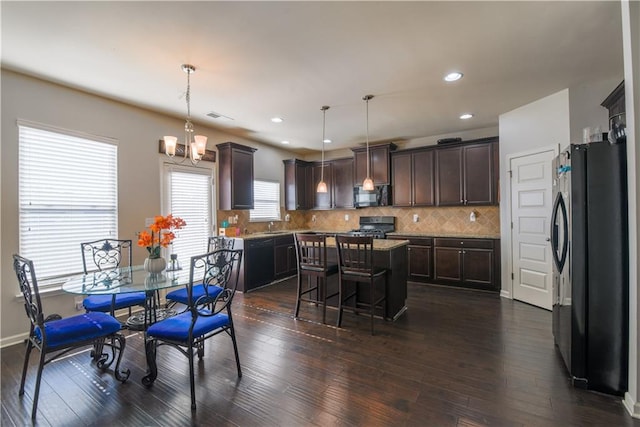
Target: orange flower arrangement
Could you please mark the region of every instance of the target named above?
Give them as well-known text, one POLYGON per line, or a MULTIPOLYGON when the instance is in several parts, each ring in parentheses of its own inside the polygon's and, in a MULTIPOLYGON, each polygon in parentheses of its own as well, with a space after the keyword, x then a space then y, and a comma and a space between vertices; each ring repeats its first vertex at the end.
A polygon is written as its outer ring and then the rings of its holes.
POLYGON ((147 232, 146 230, 138 233, 138 246, 145 247, 149 253, 149 258, 151 259, 160 258, 161 254, 160 255, 161 248, 165 248, 168 247, 175 237, 174 233, 169 230, 180 229, 186 226, 186 222, 182 219, 178 217, 173 217, 171 213, 165 217, 159 215, 154 218, 154 223, 149 227, 151 233, 147 232), (164 234, 162 230, 168 230, 164 232, 164 234))

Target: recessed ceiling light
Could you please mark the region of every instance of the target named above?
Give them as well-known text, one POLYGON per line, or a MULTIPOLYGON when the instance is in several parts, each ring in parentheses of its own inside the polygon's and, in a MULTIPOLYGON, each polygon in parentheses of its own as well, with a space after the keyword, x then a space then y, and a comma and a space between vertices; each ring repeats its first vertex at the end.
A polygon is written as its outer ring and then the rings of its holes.
POLYGON ((462 114, 459 118, 464 120, 469 119, 473 117, 474 117, 474 115, 470 113, 464 113, 466 114, 462 114))
POLYGON ((282 142, 281 140, 281 143, 287 145, 291 143, 287 140, 283 140, 282 142))
POLYGON ((275 123, 282 123, 283 121, 283 119, 279 117, 275 117, 271 118, 271 121, 275 123))
POLYGON ((322 141, 326 144, 328 144, 332 143, 332 140, 331 139, 325 139, 322 141))
POLYGON ((462 78, 463 76, 463 74, 459 72, 451 72, 444 77, 444 80, 448 82, 453 82, 458 80, 462 78))

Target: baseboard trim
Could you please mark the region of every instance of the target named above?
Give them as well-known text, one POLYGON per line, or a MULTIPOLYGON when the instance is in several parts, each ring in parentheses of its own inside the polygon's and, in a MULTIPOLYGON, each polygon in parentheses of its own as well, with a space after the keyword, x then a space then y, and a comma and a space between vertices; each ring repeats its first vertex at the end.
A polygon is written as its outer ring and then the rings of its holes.
POLYGON ((640 419, 640 405, 632 397, 629 392, 626 392, 622 401, 623 405, 631 416, 631 417, 640 419))
POLYGON ((503 290, 500 291, 500 297, 509 299, 513 299, 512 298, 509 291, 503 289, 503 290))
POLYGON ((27 333, 23 333, 11 336, 10 337, 0 338, 0 348, 3 348, 21 343, 22 343, 27 339, 29 335, 27 331, 27 333))

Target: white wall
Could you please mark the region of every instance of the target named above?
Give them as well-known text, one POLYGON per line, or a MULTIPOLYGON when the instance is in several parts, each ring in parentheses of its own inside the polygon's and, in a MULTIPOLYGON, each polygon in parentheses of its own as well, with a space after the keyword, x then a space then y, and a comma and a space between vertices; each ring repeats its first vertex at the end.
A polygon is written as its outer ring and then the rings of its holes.
MULTIPOLYGON (((507 157, 514 154, 539 148, 544 148, 554 145, 563 148, 570 143, 570 131, 569 90, 566 89, 531 103, 499 116, 500 188, 500 200, 509 201, 509 178, 507 157)), ((502 286, 501 295, 511 298, 513 290, 511 276, 511 248, 510 207, 508 203, 502 202, 500 206, 501 228, 501 278, 502 286)))
MULTIPOLYGON (((162 135, 181 135, 184 121, 29 77, 3 69, 1 75, 1 106, 2 110, 1 133, 1 184, 0 263, 0 346, 20 340, 20 335, 29 330, 22 302, 14 298, 19 292, 12 266, 12 254, 19 251, 18 230, 18 130, 15 120, 22 119, 89 134, 107 136, 118 140, 119 237, 135 239, 135 233, 144 229, 144 219, 161 213, 161 161, 165 156, 158 153, 158 142, 162 135)), ((197 131, 209 137, 208 148, 215 151, 215 145, 227 141, 232 141, 257 148, 254 159, 256 177, 283 182, 282 159, 293 158, 293 154, 196 124, 197 131)), ((72 295, 58 294, 44 299, 46 313, 75 314, 72 295)), ((141 263, 145 255, 144 249, 136 246, 134 250, 134 263, 141 263)), ((201 162, 199 166, 213 167, 213 163, 201 162)), ((64 155, 64 148, 51 155, 64 155)))
POLYGON ((601 102, 619 85, 622 80, 622 75, 612 79, 595 82, 570 88, 569 93, 570 117, 570 140, 574 143, 579 143, 583 141, 583 128, 599 126, 602 132, 607 132, 609 127, 608 118, 608 111, 604 108, 600 106, 601 102))
POLYGON ((638 402, 640 398, 640 361, 638 357, 640 350, 640 334, 638 310, 640 303, 640 294, 638 287, 640 276, 640 228, 638 224, 638 217, 640 198, 640 150, 637 146, 640 142, 640 77, 640 21, 640 1, 621 1, 623 51, 624 55, 625 98, 626 104, 627 134, 628 185, 629 189, 628 209, 629 217, 629 262, 630 303, 629 312, 630 317, 629 340, 629 386, 624 401, 627 410, 636 418, 640 418, 640 406, 638 402))

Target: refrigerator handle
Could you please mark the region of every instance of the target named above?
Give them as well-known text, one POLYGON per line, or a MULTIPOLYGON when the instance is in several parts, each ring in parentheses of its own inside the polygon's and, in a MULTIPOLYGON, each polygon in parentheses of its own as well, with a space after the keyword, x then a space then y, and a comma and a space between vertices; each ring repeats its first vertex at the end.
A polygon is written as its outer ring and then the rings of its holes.
POLYGON ((558 192, 553 208, 551 222, 551 241, 553 257, 554 262, 559 272, 562 272, 566 261, 568 246, 568 221, 566 207, 561 192, 558 192), (559 235, 557 222, 558 218, 558 214, 561 214, 561 218, 563 223, 563 227, 565 231, 563 234, 563 240, 562 244, 561 255, 558 254, 559 243, 559 235))

